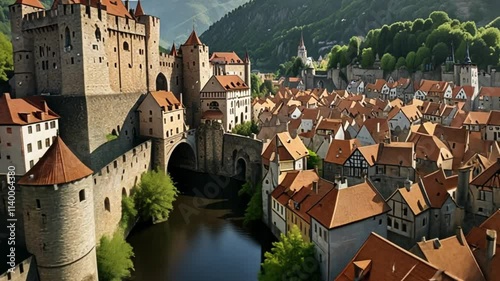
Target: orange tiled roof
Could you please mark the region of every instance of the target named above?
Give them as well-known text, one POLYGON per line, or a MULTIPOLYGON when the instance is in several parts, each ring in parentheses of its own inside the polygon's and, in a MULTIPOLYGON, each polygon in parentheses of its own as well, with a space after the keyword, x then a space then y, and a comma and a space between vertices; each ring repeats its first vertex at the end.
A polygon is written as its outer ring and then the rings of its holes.
POLYGON ((447 177, 442 169, 436 171, 427 175, 422 178, 422 184, 426 192, 432 208, 441 208, 446 201, 450 196, 448 190, 457 188, 458 182, 458 175, 447 177))
POLYGON ((38 97, 12 99, 7 92, 0 97, 0 125, 24 125, 36 123, 44 121, 56 120, 60 117, 49 108, 44 100, 38 97))
POLYGON ((458 234, 442 240, 436 239, 429 240, 417 243, 416 249, 421 253, 423 258, 433 265, 463 280, 485 281, 485 279, 473 254, 467 243, 466 239, 461 230, 460 230, 458 234), (439 247, 435 247, 436 240, 438 240, 440 245, 439 247))
POLYGON ((468 85, 464 85, 466 86, 457 86, 453 88, 452 93, 452 97, 453 99, 457 99, 457 96, 459 92, 463 89, 464 92, 466 96, 466 98, 470 100, 473 97, 474 93, 475 87, 468 85))
POLYGON ((489 118, 487 124, 487 125, 496 126, 500 126, 500 111, 496 111, 496 110, 494 111, 490 111, 489 118))
POLYGON ((45 9, 44 7, 39 0, 16 0, 15 4, 18 4, 30 6, 38 8, 45 9))
POLYGON ((221 76, 215 76, 216 79, 223 88, 227 91, 246 90, 250 88, 248 86, 239 76, 235 75, 225 75, 221 76))
POLYGON ((184 44, 185 46, 202 45, 202 43, 198 36, 197 35, 195 30, 194 29, 184 44))
POLYGON ((94 172, 80 161, 66 145, 59 136, 58 136, 51 146, 38 162, 19 180, 19 185, 34 186, 43 186, 68 183, 84 178, 92 174, 94 172))
POLYGON ((296 160, 306 157, 308 155, 308 151, 301 140, 297 137, 293 139, 288 132, 281 132, 276 135, 263 153, 262 156, 265 164, 275 160, 278 153, 279 157, 279 161, 296 160))
POLYGON ((341 165, 345 163, 345 162, 360 145, 359 139, 341 140, 334 139, 330 145, 327 154, 325 158, 325 162, 333 163, 341 165))
POLYGON ((204 111, 202 115, 202 119, 213 120, 223 120, 224 115, 223 114, 220 110, 207 110, 209 111, 204 111))
POLYGON ((417 183, 413 183, 409 191, 406 187, 400 188, 395 192, 399 192, 401 196, 409 206, 413 214, 416 216, 424 211, 429 209, 430 207, 427 202, 424 192, 417 183))
POLYGON ((500 158, 489 167, 477 176, 471 181, 471 184, 480 187, 500 188, 500 158))
POLYGON ((480 96, 498 97, 500 97, 500 87, 481 87, 481 89, 479 95, 480 96))
POLYGON ((424 260, 387 240, 376 233, 372 233, 360 249, 356 255, 335 280, 336 281, 352 281, 359 280, 355 274, 355 267, 360 265, 359 262, 368 260, 371 266, 366 269, 363 281, 397 281, 406 280, 419 281, 430 280, 453 281, 458 281, 459 279, 450 275, 424 260))
POLYGON ((312 181, 309 185, 303 187, 292 195, 286 205, 288 206, 289 210, 296 214, 308 223, 310 224, 310 219, 311 217, 308 212, 312 208, 329 192, 334 188, 334 184, 323 179, 319 178, 317 181, 317 191, 313 189, 312 181))
POLYGON ((378 157, 376 160, 376 164, 389 165, 407 167, 413 166, 414 143, 409 142, 392 142, 388 144, 382 143, 379 144, 379 148, 378 157))
MULTIPOLYGON (((120 17, 132 18, 132 17, 125 6, 121 0, 100 0, 101 6, 104 10, 106 10, 108 14, 120 17)), ((100 1, 96 0, 54 0, 52 7, 52 9, 56 9, 59 4, 65 5, 66 4, 76 4, 87 5, 88 1, 90 1, 92 7, 98 7, 100 1)))
POLYGON ((235 52, 214 52, 210 58, 210 62, 215 63, 234 64, 239 64, 243 63, 243 62, 235 52))
POLYGON ((359 221, 388 212, 390 208, 384 199, 372 185, 368 181, 360 184, 346 188, 340 189, 335 188, 326 195, 309 211, 309 215, 315 219, 325 227, 331 229, 359 221), (356 205, 356 209, 351 207, 356 205))
POLYGON ((150 93, 154 99, 160 107, 164 107, 166 109, 171 106, 177 106, 182 109, 182 105, 172 92, 162 91, 154 91, 150 93))
POLYGON ((483 125, 487 124, 489 116, 489 112, 471 112, 473 111, 469 112, 463 123, 465 125, 483 125))

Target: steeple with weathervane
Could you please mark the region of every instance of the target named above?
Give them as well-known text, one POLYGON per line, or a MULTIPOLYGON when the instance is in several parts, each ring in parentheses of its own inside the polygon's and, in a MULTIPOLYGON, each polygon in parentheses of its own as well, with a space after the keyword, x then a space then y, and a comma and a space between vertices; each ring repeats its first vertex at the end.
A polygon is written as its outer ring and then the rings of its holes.
POLYGON ((303 36, 303 32, 301 32, 301 36, 299 44, 298 49, 297 57, 301 58, 302 62, 305 64, 307 64, 307 50, 305 46, 303 36))

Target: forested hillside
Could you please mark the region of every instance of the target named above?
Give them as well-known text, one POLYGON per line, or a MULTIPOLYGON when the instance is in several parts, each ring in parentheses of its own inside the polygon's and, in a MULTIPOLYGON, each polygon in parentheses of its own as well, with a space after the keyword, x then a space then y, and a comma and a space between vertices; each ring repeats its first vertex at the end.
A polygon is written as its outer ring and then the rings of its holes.
POLYGON ((391 71, 397 68, 405 67, 411 72, 418 70, 431 70, 440 66, 449 58, 454 58, 455 62, 463 62, 469 58, 481 68, 485 70, 488 65, 496 66, 500 65, 500 17, 483 27, 477 28, 475 22, 471 21, 461 22, 456 19, 452 19, 444 12, 437 11, 432 13, 425 19, 420 18, 413 21, 398 22, 376 29, 370 30, 363 41, 358 37, 352 37, 348 44, 342 46, 338 45, 334 46, 329 56, 328 68, 344 67, 351 63, 359 63, 364 67, 372 67, 377 57, 381 58, 381 67, 386 71, 391 71))
POLYGON ((417 18, 425 18, 432 12, 438 10, 446 11, 452 18, 457 18, 463 21, 470 20, 475 20, 478 26, 483 26, 497 17, 500 6, 500 0, 418 0, 344 0, 340 1, 318 0, 253 0, 225 16, 219 21, 210 27, 201 37, 202 41, 210 46, 212 50, 234 50, 242 54, 247 48, 253 60, 253 69, 275 71, 279 64, 287 60, 296 53, 301 30, 305 31, 304 36, 309 55, 316 59, 321 55, 327 55, 335 44, 347 44, 352 36, 364 36, 369 30, 398 21, 413 20, 417 18))

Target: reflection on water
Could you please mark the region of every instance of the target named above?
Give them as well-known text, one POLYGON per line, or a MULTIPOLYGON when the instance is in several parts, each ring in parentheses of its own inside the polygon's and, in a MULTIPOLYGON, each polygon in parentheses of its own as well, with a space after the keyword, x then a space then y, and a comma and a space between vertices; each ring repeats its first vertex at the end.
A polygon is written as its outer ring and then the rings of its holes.
POLYGON ((255 281, 262 261, 263 253, 269 249, 274 238, 268 229, 260 223, 250 227, 243 227, 242 221, 245 205, 248 199, 240 198, 237 193, 242 183, 237 181, 222 178, 218 180, 213 176, 180 170, 173 173, 174 179, 182 193, 174 204, 174 210, 167 222, 134 230, 128 239, 134 249, 135 254, 133 280, 142 281, 156 280, 175 281, 196 281, 200 280, 235 281, 255 281))

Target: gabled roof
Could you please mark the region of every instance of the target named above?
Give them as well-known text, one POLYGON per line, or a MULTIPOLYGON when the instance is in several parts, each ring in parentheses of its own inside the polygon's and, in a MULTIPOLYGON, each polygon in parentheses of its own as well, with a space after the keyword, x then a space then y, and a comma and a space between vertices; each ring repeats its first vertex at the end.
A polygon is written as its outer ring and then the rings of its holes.
POLYGON ((170 51, 169 55, 171 56, 175 56, 173 57, 177 56, 177 50, 174 42, 173 44, 170 51))
POLYGON ((422 258, 423 258, 433 265, 450 273, 463 280, 485 281, 485 279, 473 254, 467 243, 466 239, 461 230, 460 230, 458 234, 445 239, 435 239, 419 242, 415 247, 416 252, 419 252, 418 255, 422 254, 422 258), (435 246, 439 244, 439 248, 435 246))
POLYGON ((308 151, 299 137, 293 138, 290 136, 289 132, 281 132, 276 135, 263 153, 262 156, 265 164, 270 164, 268 163, 274 161, 279 154, 279 160, 282 161, 298 160, 308 156, 308 151))
POLYGON ((408 205, 413 214, 416 216, 430 208, 426 199, 425 191, 421 189, 417 183, 413 183, 408 190, 406 187, 400 188, 396 191, 400 194, 403 199, 408 205))
POLYGON ((496 97, 500 97, 500 87, 481 87, 479 94, 480 98, 481 96, 496 97))
POLYGON ((465 94, 467 99, 471 100, 474 94, 475 88, 474 86, 467 85, 463 85, 465 86, 457 86, 453 88, 452 93, 452 97, 453 99, 457 99, 458 97, 457 98, 458 92, 459 94, 462 89, 465 94))
POLYGON ((43 98, 37 97, 22 98, 12 99, 9 93, 4 93, 0 98, 0 125, 24 125, 59 119, 59 116, 50 109, 43 98))
POLYGON ((488 125, 496 126, 500 126, 500 111, 493 110, 495 111, 490 111, 489 118, 487 124, 488 125))
POLYGON ((450 281, 459 279, 450 275, 433 265, 413 254, 394 244, 386 239, 375 233, 371 233, 367 240, 359 250, 356 255, 335 280, 338 281, 351 281, 360 280, 355 274, 355 263, 361 261, 371 261, 371 266, 368 272, 364 271, 365 275, 363 281, 420 281, 433 280, 450 281))
POLYGON ((458 185, 458 175, 447 177, 442 169, 436 171, 425 176, 421 180, 423 186, 426 192, 432 208, 440 209, 446 201, 450 196, 448 190, 456 189, 458 185))
POLYGON ((415 145, 415 150, 417 158, 422 159, 427 159, 433 161, 437 161, 440 156, 444 159, 451 159, 453 156, 451 152, 443 142, 439 138, 425 134, 412 132, 408 138, 407 142, 413 142, 415 145))
POLYGON ((471 184, 477 186, 477 187, 481 187, 500 188, 500 157, 497 161, 492 164, 492 165, 482 172, 471 181, 471 184))
POLYGON ((410 142, 392 142, 388 144, 380 143, 379 146, 378 156, 376 160, 376 164, 385 165, 399 166, 406 167, 413 167, 414 144, 410 142))
POLYGON ((359 139, 342 140, 334 139, 330 145, 327 154, 325 158, 325 162, 327 162, 341 165, 345 163, 345 162, 360 145, 359 139))
POLYGON ((489 116, 489 112, 476 112, 470 111, 472 112, 469 112, 463 123, 465 125, 486 125, 488 121, 489 116))
POLYGON ((185 46, 202 45, 202 43, 198 36, 197 35, 195 30, 194 29, 184 44, 185 46))
POLYGON ((311 184, 302 188, 291 196, 289 201, 287 203, 289 210, 297 215, 310 224, 311 218, 308 212, 312 208, 329 192, 334 189, 334 184, 330 182, 320 178, 317 181, 317 190, 314 189, 312 181, 311 184))
POLYGON ((210 62, 213 63, 233 64, 240 64, 244 63, 234 51, 232 52, 214 52, 210 58, 210 62))
POLYGON ((390 211, 390 208, 382 197, 371 183, 367 182, 345 188, 338 189, 338 188, 333 189, 327 194, 309 211, 309 215, 328 229, 332 229, 373 217, 390 211))
POLYGON ((42 9, 46 9, 44 7, 39 0, 15 0, 17 1, 13 4, 18 4, 30 6, 42 9))
POLYGON ((45 186, 69 183, 86 177, 92 174, 94 172, 80 161, 66 145, 58 135, 51 146, 38 162, 19 180, 19 185, 32 186, 45 186))
POLYGON ((174 107, 177 106, 178 108, 182 108, 182 105, 172 92, 166 91, 154 91, 149 93, 151 94, 151 95, 158 105, 166 110, 170 107, 174 107))
POLYGON ((215 76, 215 78, 226 91, 245 90, 249 89, 248 85, 238 76, 236 75, 224 75, 222 76, 215 76))

